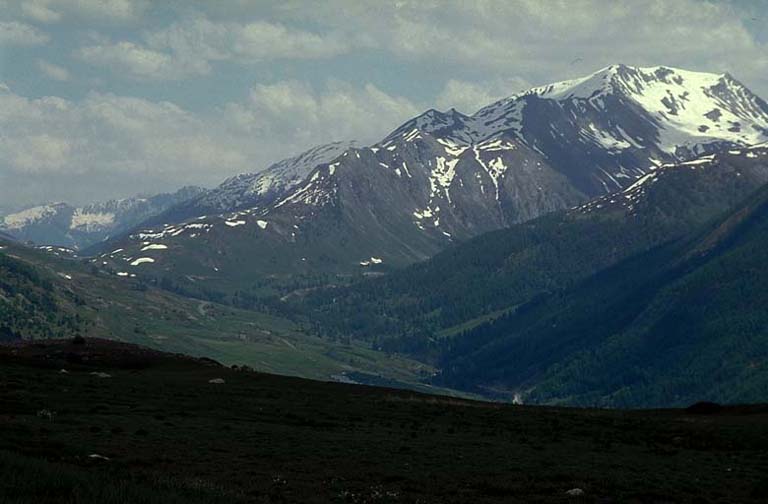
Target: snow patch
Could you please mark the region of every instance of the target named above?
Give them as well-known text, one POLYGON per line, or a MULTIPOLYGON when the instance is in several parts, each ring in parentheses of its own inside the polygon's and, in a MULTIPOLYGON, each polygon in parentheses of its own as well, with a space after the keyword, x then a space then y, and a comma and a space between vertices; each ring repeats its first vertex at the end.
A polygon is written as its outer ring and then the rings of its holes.
POLYGON ((77 209, 72 216, 70 225, 70 229, 84 229, 87 233, 112 227, 115 221, 115 214, 107 212, 103 213, 89 213, 81 209, 77 209))
POLYGON ((150 250, 164 250, 168 249, 167 245, 161 244, 151 244, 144 246, 141 250, 142 252, 150 250))

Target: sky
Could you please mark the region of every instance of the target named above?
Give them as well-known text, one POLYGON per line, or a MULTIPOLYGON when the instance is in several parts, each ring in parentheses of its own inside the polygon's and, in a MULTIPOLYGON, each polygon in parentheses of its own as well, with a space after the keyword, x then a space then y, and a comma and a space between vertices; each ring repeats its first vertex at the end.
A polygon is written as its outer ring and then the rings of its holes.
POLYGON ((64 201, 75 204, 173 190, 185 185, 214 186, 233 174, 257 171, 316 145, 339 140, 355 140, 363 145, 379 140, 403 122, 429 108, 456 109, 466 113, 532 86, 585 75, 615 63, 642 66, 661 65, 730 74, 768 100, 768 0, 394 0, 0 0, 0 214, 45 202, 64 201))

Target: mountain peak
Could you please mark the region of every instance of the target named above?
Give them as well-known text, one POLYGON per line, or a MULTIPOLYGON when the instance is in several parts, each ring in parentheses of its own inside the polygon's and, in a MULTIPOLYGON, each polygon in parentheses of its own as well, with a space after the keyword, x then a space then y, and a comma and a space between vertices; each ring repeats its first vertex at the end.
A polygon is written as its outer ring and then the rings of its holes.
POLYGON ((401 137, 407 137, 416 131, 432 135, 438 137, 449 138, 466 143, 471 143, 471 128, 472 118, 461 113, 454 108, 444 112, 431 108, 403 124, 386 137, 381 143, 386 143, 401 137))
POLYGON ((639 67, 616 63, 586 76, 532 88, 490 105, 477 112, 473 118, 482 129, 481 135, 495 134, 509 128, 519 135, 525 135, 525 125, 538 121, 532 116, 544 113, 542 107, 556 107, 562 110, 574 121, 584 123, 579 126, 586 136, 598 138, 601 144, 634 144, 655 147, 668 154, 675 156, 701 153, 701 147, 709 144, 725 142, 740 145, 749 145, 765 141, 768 136, 768 104, 727 73, 712 73, 686 70, 667 66, 639 67), (600 127, 594 124, 595 115, 612 116, 611 122, 600 127), (628 119, 640 113, 643 122, 628 119), (639 135, 624 135, 631 129, 636 130, 639 135), (535 105, 536 100, 544 100, 543 104, 535 105), (538 112, 532 112, 529 106, 533 106, 538 112))
POLYGON ((685 70, 667 66, 642 67, 623 64, 613 64, 586 76, 535 87, 512 96, 511 99, 534 95, 550 99, 587 99, 594 98, 603 94, 617 92, 630 95, 638 92, 638 88, 646 87, 656 83, 686 87, 712 87, 728 75, 685 70))

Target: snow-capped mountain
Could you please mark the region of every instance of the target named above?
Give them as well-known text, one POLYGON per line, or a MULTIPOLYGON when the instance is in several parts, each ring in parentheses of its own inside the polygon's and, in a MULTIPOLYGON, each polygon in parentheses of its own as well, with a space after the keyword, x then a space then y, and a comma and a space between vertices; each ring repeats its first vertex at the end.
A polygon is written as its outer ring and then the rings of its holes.
POLYGON ((615 65, 583 78, 535 88, 484 108, 473 116, 471 127, 477 136, 482 137, 508 130, 534 148, 541 151, 582 190, 592 195, 624 187, 646 171, 651 164, 684 160, 727 144, 736 145, 752 145, 768 139, 768 104, 728 74, 721 75, 661 67, 639 68, 615 65))
MULTIPOLYGON (((208 216, 164 221, 173 223, 140 230, 113 248, 121 251, 108 257, 118 266, 144 258, 142 269, 186 276, 222 278, 236 274, 244 282, 262 275, 323 271, 348 272, 399 266, 429 257, 450 243, 578 204, 633 185, 654 167, 768 140, 768 105, 731 77, 659 67, 640 69, 617 64, 583 78, 535 88, 489 105, 470 117, 454 110, 444 113, 431 110, 403 124, 379 143, 363 148, 351 147, 317 164, 298 184, 298 175, 281 184, 278 170, 262 176, 268 187, 282 187, 266 205, 260 197, 250 204, 248 197, 216 197, 218 212, 196 212, 208 216), (155 257, 141 255, 142 248, 162 244, 155 257)), ((243 186, 259 195, 258 176, 243 176, 225 181, 218 193, 244 195, 243 186)))
POLYGON ((62 246, 81 249, 128 229, 161 212, 201 193, 202 189, 195 187, 185 187, 172 194, 162 194, 145 197, 140 196, 91 204, 81 207, 75 207, 65 203, 54 203, 30 208, 0 218, 0 230, 22 241, 31 241, 37 244, 62 246))
POLYGON ((179 222, 202 215, 223 213, 244 209, 264 208, 297 186, 316 166, 328 162, 337 157, 346 150, 354 146, 354 141, 336 142, 317 146, 296 156, 277 162, 262 171, 242 174, 227 179, 216 188, 203 192, 195 197, 176 205, 147 222, 148 225, 170 222, 179 222))

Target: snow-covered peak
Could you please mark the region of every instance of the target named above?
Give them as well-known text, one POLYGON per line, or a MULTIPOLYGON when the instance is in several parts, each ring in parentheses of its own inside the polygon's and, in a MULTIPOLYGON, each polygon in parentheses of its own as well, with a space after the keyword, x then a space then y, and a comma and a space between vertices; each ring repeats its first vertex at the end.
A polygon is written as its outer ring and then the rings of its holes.
POLYGON ((40 222, 49 220, 57 216, 60 212, 69 207, 64 203, 52 203, 52 204, 37 206, 23 210, 19 212, 7 215, 2 220, 2 228, 9 231, 15 231, 40 222))
POLYGON ((622 65, 612 65, 587 76, 558 82, 532 88, 514 96, 510 99, 514 100, 524 96, 535 95, 545 98, 556 100, 571 98, 589 99, 594 97, 598 94, 612 91, 614 79, 626 68, 622 65))
POLYGON ((472 118, 452 109, 446 112, 441 112, 434 109, 430 109, 424 113, 408 121, 394 131, 383 140, 382 144, 386 145, 397 139, 408 141, 415 140, 420 133, 425 133, 436 137, 445 138, 464 143, 472 143, 474 139, 474 130, 472 118))
POLYGON ((71 229, 76 229, 88 232, 94 232, 102 230, 109 230, 114 226, 115 220, 115 213, 111 212, 92 212, 78 207, 74 212, 71 219, 71 229))
POLYGON ((75 207, 65 203, 55 203, 31 208, 0 218, 0 228, 19 240, 30 241, 41 244, 72 247, 80 249, 85 248, 112 235, 123 231, 161 213, 176 204, 200 194, 204 190, 196 187, 185 187, 174 193, 132 197, 92 203, 81 207, 75 207))
POLYGON ((554 100, 573 99, 589 99, 605 94, 620 92, 629 96, 633 95, 644 94, 650 89, 672 89, 676 86, 686 88, 710 88, 725 80, 742 87, 744 87, 727 74, 720 74, 692 71, 667 66, 637 67, 619 64, 606 67, 586 76, 535 87, 516 94, 502 101, 509 101, 532 95, 554 100))
POLYGON ((331 161, 356 144, 353 140, 343 142, 335 142, 315 147, 296 156, 277 162, 261 172, 242 174, 231 178, 222 183, 209 197, 216 197, 216 193, 232 194, 237 193, 238 197, 249 196, 262 196, 271 193, 291 189, 300 183, 317 166, 331 161))
MULTIPOLYGON (((657 125, 659 139, 654 139, 656 147, 670 154, 675 154, 679 147, 695 151, 695 146, 719 142, 728 142, 744 146, 768 140, 768 104, 729 75, 690 71, 665 66, 645 67, 633 67, 625 65, 612 65, 587 76, 533 88, 499 101, 480 110, 473 117, 480 129, 479 136, 486 136, 507 129, 520 134, 523 126, 526 105, 532 97, 558 102, 563 106, 583 107, 588 106, 596 110, 604 110, 606 97, 610 96, 638 107, 657 125)), ((620 125, 619 117, 613 121, 620 125)))

